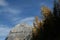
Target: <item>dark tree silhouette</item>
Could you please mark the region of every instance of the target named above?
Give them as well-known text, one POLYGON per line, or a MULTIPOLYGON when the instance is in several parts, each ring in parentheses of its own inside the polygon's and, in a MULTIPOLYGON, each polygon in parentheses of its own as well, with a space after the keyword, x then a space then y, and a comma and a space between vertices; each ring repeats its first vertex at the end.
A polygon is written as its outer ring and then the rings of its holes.
MULTIPOLYGON (((60 40, 60 0, 54 0, 54 5, 53 12, 50 11, 47 7, 43 7, 42 10, 43 15, 45 20, 43 22, 45 23, 41 26, 45 29, 40 28, 40 33, 37 33, 41 35, 37 35, 38 38, 34 40, 60 40)), ((38 30, 37 29, 37 31, 38 31, 38 30)))

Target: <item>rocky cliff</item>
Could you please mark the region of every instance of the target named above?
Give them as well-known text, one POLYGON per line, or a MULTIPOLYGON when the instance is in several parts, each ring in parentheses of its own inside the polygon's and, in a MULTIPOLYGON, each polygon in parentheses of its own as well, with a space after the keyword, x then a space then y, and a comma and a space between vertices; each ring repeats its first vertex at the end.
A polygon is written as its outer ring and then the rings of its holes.
POLYGON ((13 27, 9 34, 7 38, 5 39, 8 40, 30 40, 32 36, 31 37, 32 33, 32 26, 31 26, 27 24, 24 23, 16 25, 14 28, 13 27))

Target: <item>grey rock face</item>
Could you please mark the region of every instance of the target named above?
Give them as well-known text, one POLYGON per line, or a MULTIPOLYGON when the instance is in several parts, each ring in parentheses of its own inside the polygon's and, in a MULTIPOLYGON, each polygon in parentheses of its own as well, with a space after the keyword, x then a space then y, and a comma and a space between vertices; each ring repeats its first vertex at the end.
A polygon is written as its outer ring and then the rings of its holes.
POLYGON ((31 40, 32 34, 32 27, 26 24, 19 24, 17 25, 11 30, 9 36, 8 34, 7 40, 31 40))

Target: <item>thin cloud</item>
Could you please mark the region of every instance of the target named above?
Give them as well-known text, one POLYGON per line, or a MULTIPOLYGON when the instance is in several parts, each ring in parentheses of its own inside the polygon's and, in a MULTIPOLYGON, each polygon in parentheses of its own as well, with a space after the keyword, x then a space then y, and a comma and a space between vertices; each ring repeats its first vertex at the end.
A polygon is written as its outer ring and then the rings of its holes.
POLYGON ((34 17, 28 17, 23 19, 22 20, 21 18, 20 23, 26 23, 30 25, 34 25, 33 24, 34 17))
POLYGON ((20 20, 22 18, 20 17, 15 17, 11 18, 11 21, 15 23, 15 22, 20 20))
POLYGON ((14 18, 11 20, 13 24, 17 24, 24 23, 31 23, 31 25, 34 19, 34 17, 29 17, 21 19, 23 18, 19 17, 16 17, 18 18, 14 18))
POLYGON ((14 9, 10 8, 7 9, 9 10, 5 10, 11 13, 16 14, 21 13, 21 10, 14 9))
POLYGON ((9 4, 4 0, 0 0, 0 6, 7 6, 9 4))
POLYGON ((10 19, 11 23, 12 23, 16 25, 16 24, 20 23, 21 17, 13 17, 10 19))
POLYGON ((21 22, 25 22, 34 20, 34 17, 29 17, 22 19, 21 22))
POLYGON ((1 10, 0 9, 0 13, 4 12, 5 13, 9 13, 15 15, 22 13, 21 12, 21 10, 9 8, 5 8, 1 10))
POLYGON ((3 36, 7 36, 8 32, 9 34, 10 28, 6 27, 5 27, 0 27, 0 37, 3 36))
POLYGON ((14 14, 18 14, 22 12, 23 11, 13 8, 10 7, 8 2, 5 0, 0 0, 0 6, 2 6, 4 7, 0 9, 0 15, 1 13, 1 12, 8 13, 10 13, 14 15, 14 14))
POLYGON ((9 26, 4 25, 0 25, 0 39, 2 40, 2 38, 5 39, 8 35, 11 29, 12 28, 7 27, 9 26))

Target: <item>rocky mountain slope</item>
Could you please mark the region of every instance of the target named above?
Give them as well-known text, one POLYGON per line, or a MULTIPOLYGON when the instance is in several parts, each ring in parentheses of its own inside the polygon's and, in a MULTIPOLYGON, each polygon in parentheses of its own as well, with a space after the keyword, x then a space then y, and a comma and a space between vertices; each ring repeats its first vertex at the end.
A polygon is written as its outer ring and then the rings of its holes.
POLYGON ((30 40, 32 36, 31 37, 32 33, 32 26, 31 26, 27 24, 24 23, 16 25, 14 28, 13 27, 9 34, 7 38, 5 39, 8 40, 30 40))

